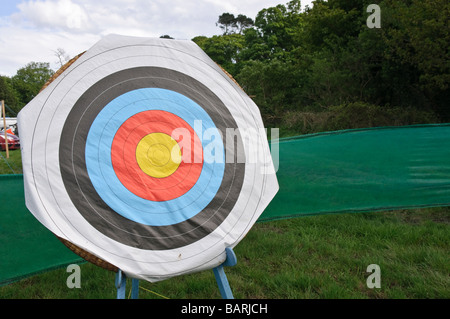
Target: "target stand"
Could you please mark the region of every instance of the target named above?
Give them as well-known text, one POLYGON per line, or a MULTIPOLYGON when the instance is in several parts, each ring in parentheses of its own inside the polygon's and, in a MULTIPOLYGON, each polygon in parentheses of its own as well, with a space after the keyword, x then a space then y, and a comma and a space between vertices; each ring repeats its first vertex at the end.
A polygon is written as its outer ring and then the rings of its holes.
POLYGON ((132 297, 138 298, 139 280, 155 282, 186 274, 213 269, 223 299, 233 297, 223 266, 236 265, 236 258, 232 250, 245 236, 274 197, 279 188, 260 110, 242 88, 193 41, 108 35, 82 54, 68 62, 43 89, 18 115, 18 126, 20 130, 26 206, 39 222, 82 257, 116 272, 117 298, 124 297, 127 276, 133 280, 132 297))
MULTIPOLYGON (((235 266, 237 263, 237 259, 235 254, 232 248, 227 247, 225 250, 226 254, 226 260, 220 265, 212 269, 215 276, 221 295, 223 299, 234 299, 227 277, 224 270, 224 266, 235 266)), ((117 299, 125 299, 126 287, 126 275, 119 269, 116 274, 115 283, 117 290, 117 299)), ((139 299, 139 280, 135 278, 132 278, 132 283, 130 299, 139 299)))

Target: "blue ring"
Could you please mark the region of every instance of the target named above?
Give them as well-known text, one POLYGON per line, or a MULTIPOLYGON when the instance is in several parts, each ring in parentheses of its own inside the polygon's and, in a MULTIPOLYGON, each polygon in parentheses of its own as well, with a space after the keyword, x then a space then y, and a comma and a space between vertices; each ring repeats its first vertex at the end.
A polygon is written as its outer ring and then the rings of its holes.
POLYGON ((110 155, 113 138, 120 127, 128 118, 141 112, 152 110, 160 110, 170 112, 178 116, 188 123, 195 131, 198 136, 202 137, 205 130, 213 130, 214 141, 202 140, 202 149, 207 145, 215 149, 224 150, 223 142, 220 133, 207 112, 196 103, 183 95, 170 90, 157 88, 145 88, 127 92, 108 103, 97 116, 91 126, 87 137, 85 158, 88 175, 95 189, 99 195, 111 209, 124 217, 139 223, 151 226, 164 226, 176 224, 191 218, 204 209, 214 197, 219 189, 222 181, 225 168, 225 158, 224 151, 222 160, 212 162, 204 160, 202 171, 195 185, 187 192, 181 196, 172 200, 160 202, 152 201, 140 197, 129 191, 120 181, 114 171, 110 155), (196 120, 202 120, 202 127, 194 124, 196 120))

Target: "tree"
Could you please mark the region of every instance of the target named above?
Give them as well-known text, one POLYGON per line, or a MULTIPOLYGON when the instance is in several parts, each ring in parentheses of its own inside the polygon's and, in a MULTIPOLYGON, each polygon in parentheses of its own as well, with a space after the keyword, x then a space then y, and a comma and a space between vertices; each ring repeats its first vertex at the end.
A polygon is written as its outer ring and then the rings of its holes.
POLYGON ((246 16, 247 15, 240 14, 236 17, 232 14, 228 13, 224 13, 219 16, 219 20, 217 21, 216 26, 218 26, 224 31, 222 35, 227 35, 235 33, 242 34, 245 29, 252 27, 254 23, 252 19, 246 16))
POLYGON ((220 15, 218 20, 216 24, 217 25, 223 30, 223 34, 226 35, 230 33, 232 29, 236 27, 236 19, 234 15, 235 14, 226 13, 222 13, 224 14, 220 15))
POLYGON ((273 53, 277 53, 281 51, 289 51, 301 45, 301 43, 297 41, 298 35, 302 32, 303 26, 303 16, 300 9, 300 1, 294 0, 284 5, 279 5, 261 10, 255 19, 255 26, 259 32, 263 40, 267 45, 269 50, 273 53))
MULTIPOLYGON (((0 76, 0 100, 4 100, 6 105, 14 111, 14 113, 18 113, 19 109, 19 100, 17 92, 16 92, 12 86, 10 77, 0 76)), ((15 114, 10 114, 9 110, 5 111, 9 116, 13 116, 15 114)))
POLYGON ((43 86, 50 78, 54 73, 54 71, 50 69, 50 64, 41 62, 30 62, 24 67, 18 70, 16 74, 12 78, 12 87, 16 90, 18 94, 19 102, 20 107, 22 107, 32 100, 39 92, 43 86))
POLYGON ((225 34, 227 35, 214 36, 210 38, 204 37, 205 36, 196 37, 192 39, 198 45, 203 49, 208 56, 225 69, 231 74, 236 74, 238 71, 240 59, 240 53, 244 45, 245 40, 243 35, 238 34, 225 34))
MULTIPOLYGON (((363 12, 347 4, 346 1, 325 1, 321 0, 314 3, 314 7, 307 12, 304 19, 304 29, 300 36, 300 41, 306 45, 310 51, 319 51, 323 49, 343 48, 350 39, 357 37, 361 30, 362 26, 362 20, 364 16, 363 12), (346 6, 341 8, 341 4, 346 6)), ((360 3, 364 0, 358 0, 360 3)))
POLYGON ((239 34, 243 34, 243 31, 248 28, 254 25, 254 21, 250 18, 244 15, 240 14, 236 17, 235 21, 236 27, 239 34))
POLYGON ((57 62, 61 68, 64 64, 65 64, 70 60, 70 56, 68 55, 64 49, 60 48, 58 48, 58 49, 54 51, 55 56, 59 59, 58 60, 57 62))
MULTIPOLYGON (((242 15, 223 14, 218 21, 225 34, 221 36, 195 38, 196 43, 212 58, 227 69, 260 107, 265 120, 271 119, 273 124, 289 112, 338 112, 347 115, 350 122, 352 111, 346 111, 348 105, 359 105, 353 111, 371 107, 370 112, 378 112, 395 117, 399 110, 409 114, 430 114, 423 117, 424 122, 439 115, 441 121, 448 121, 450 117, 448 102, 450 77, 448 17, 450 10, 450 4, 444 0, 382 0, 377 3, 381 9, 382 28, 369 28, 367 24, 367 6, 373 2, 369 0, 314 0, 314 6, 301 13, 300 0, 294 0, 285 4, 263 9, 258 12, 253 25, 247 25, 242 15)), ((386 123, 394 122, 388 119, 386 123)))
POLYGON ((448 18, 450 11, 450 3, 445 0, 436 0, 424 1, 414 0, 408 1, 404 0, 400 1, 386 0, 381 3, 383 27, 381 29, 383 33, 383 40, 386 45, 386 52, 385 57, 397 70, 401 68, 405 70, 403 74, 403 81, 411 81, 414 85, 414 90, 421 92, 434 109, 446 120, 450 120, 450 111, 448 105, 448 97, 450 93, 450 53, 449 49, 450 37, 448 18))

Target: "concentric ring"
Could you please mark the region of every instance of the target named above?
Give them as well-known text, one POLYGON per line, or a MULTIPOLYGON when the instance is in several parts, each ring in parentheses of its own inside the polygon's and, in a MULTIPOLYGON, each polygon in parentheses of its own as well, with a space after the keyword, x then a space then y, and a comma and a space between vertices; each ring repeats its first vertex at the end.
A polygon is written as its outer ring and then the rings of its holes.
MULTIPOLYGON (((109 147, 123 126, 121 121, 136 123, 131 118, 138 117, 141 121, 137 127, 143 127, 148 129, 137 131, 145 132, 162 131, 168 134, 171 130, 182 129, 187 130, 189 135, 195 134, 184 126, 195 122, 196 118, 201 119, 206 127, 215 128, 213 121, 201 107, 192 101, 172 91, 152 88, 129 91, 108 103, 97 116, 90 129, 86 143, 86 163, 89 176, 98 194, 114 211, 131 220, 148 225, 157 226, 163 226, 179 223, 193 216, 204 208, 213 198, 221 183, 224 167, 224 160, 203 165, 201 172, 192 189, 189 189, 191 184, 187 183, 195 170, 190 170, 189 174, 182 176, 178 185, 185 186, 186 193, 182 192, 178 198, 165 198, 171 201, 162 201, 161 193, 145 187, 142 181, 148 179, 147 175, 141 171, 141 177, 137 177, 128 184, 123 184, 118 178, 110 155, 112 151, 109 147), (155 114, 159 114, 161 108, 176 112, 188 122, 172 116, 160 116, 159 122, 154 120, 155 114), (141 190, 140 195, 129 191, 128 185, 135 190, 141 190), (157 201, 149 204, 148 199, 157 201), (151 110, 143 112, 143 108, 151 110), (149 119, 147 114, 153 114, 149 119), (173 100, 179 101, 174 105, 173 100), (167 122, 174 118, 174 122, 167 122), (132 97, 139 96, 138 100, 132 97), (133 116, 127 119, 128 114, 133 116)), ((124 151, 119 158, 129 158, 136 151, 132 147, 127 155, 124 151)), ((164 196, 171 196, 169 189, 165 191, 164 196)), ((200 136, 203 128, 198 128, 200 136)), ((138 139, 146 134, 144 132, 138 139)))
MULTIPOLYGON (((142 212, 137 199, 145 201, 149 207, 159 203, 136 197, 131 204, 136 206, 131 218, 123 217, 118 211, 117 207, 126 207, 127 203, 115 196, 117 204, 113 210, 98 192, 99 188, 94 185, 97 181, 90 175, 99 173, 94 169, 88 169, 92 153, 90 149, 92 140, 104 142, 110 137, 101 137, 113 135, 118 129, 102 121, 116 119, 113 115, 104 117, 100 114, 109 103, 119 103, 121 98, 130 92, 151 90, 169 92, 175 92, 169 100, 187 98, 200 107, 199 109, 181 108, 189 114, 191 119, 201 119, 206 118, 199 113, 204 112, 211 119, 212 125, 202 122, 201 132, 195 131, 201 137, 203 130, 215 127, 220 132, 225 132, 227 128, 237 128, 234 118, 219 98, 205 86, 190 76, 173 70, 156 67, 138 67, 117 72, 104 78, 91 87, 81 96, 68 115, 62 131, 59 155, 61 173, 65 187, 73 203, 86 220, 95 228, 110 238, 126 245, 142 249, 159 250, 171 249, 188 245, 208 235, 217 228, 232 210, 239 196, 245 173, 245 163, 213 163, 209 166, 204 162, 201 175, 207 176, 204 183, 197 182, 184 196, 189 193, 193 201, 181 201, 177 203, 170 201, 159 202, 166 204, 166 211, 161 210, 163 205, 153 212, 142 212), (159 224, 152 222, 152 224, 144 223, 141 217, 153 215, 152 221, 160 220, 159 224), (212 186, 222 167, 223 172, 217 190, 212 186), (100 131, 90 129, 101 122, 106 129, 100 131), (97 138, 89 137, 90 131, 101 135, 97 138), (173 217, 175 212, 181 211, 182 221, 177 217, 173 217), (211 198, 206 202, 202 202, 201 198, 211 198)), ((242 149, 242 141, 237 137, 234 143, 239 145, 228 145, 222 141, 225 159, 228 148, 242 149)), ((131 115, 126 115, 122 123, 140 110, 139 100, 134 99, 136 106, 131 115)), ((97 151, 97 157, 108 161, 105 152, 97 151)), ((100 192, 114 194, 104 189, 104 183, 100 192)), ((196 126, 181 116, 192 127, 196 126)), ((150 111, 147 105, 143 111, 150 111)), ((103 166, 99 171, 104 174, 103 166)))
POLYGON ((182 154, 180 147, 177 142, 170 135, 163 133, 150 133, 140 140, 136 147, 136 160, 139 167, 142 171, 151 177, 157 178, 159 179, 171 176, 178 168, 180 166, 182 154))
MULTIPOLYGON (((183 120, 179 117, 169 112, 157 110, 139 112, 132 116, 122 124, 113 138, 111 149, 111 155, 112 169, 122 184, 129 190, 139 197, 155 201, 162 201, 171 200, 180 196, 185 193, 194 186, 198 179, 203 168, 202 146, 199 138, 193 129, 183 120), (129 160, 130 154, 135 153, 138 146, 142 139, 149 134, 156 133, 161 133, 171 136, 180 127, 184 128, 189 138, 188 144, 190 148, 184 147, 180 147, 183 153, 182 160, 174 173, 164 178, 153 178, 143 171, 139 165, 138 160, 129 160), (195 160, 191 160, 197 155, 199 159, 195 160)), ((187 142, 180 141, 182 137, 177 137, 176 142, 184 146, 187 142)))

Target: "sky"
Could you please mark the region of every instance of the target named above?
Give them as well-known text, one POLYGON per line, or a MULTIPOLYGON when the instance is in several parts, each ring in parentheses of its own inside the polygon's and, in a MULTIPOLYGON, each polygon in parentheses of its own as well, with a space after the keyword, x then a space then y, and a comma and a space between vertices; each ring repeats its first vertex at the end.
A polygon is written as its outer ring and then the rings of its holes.
MULTIPOLYGON (((100 0, 0 0, 0 75, 9 76, 15 75, 16 71, 30 62, 48 62, 54 71, 60 67, 55 51, 62 48, 70 58, 90 48, 105 35, 112 34, 147 37, 159 37, 166 34, 176 39, 191 39, 196 36, 203 35, 208 37, 221 33, 221 29, 216 25, 219 15, 225 12, 246 15, 254 20, 259 10, 281 4, 285 4, 290 0, 100 0)), ((302 0, 302 6, 311 5, 312 1, 302 0)))

